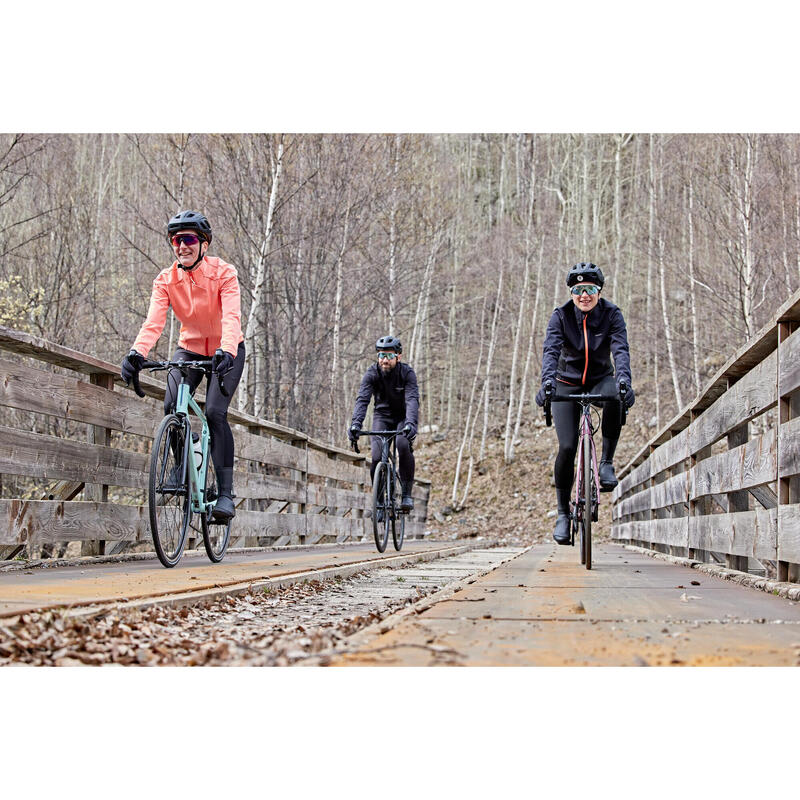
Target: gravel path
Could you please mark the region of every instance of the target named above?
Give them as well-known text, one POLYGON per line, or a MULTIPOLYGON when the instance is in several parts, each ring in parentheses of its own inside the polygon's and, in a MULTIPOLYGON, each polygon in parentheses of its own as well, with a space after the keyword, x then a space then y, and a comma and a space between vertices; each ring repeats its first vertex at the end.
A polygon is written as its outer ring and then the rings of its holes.
POLYGON ((294 664, 321 651, 340 645, 348 636, 414 602, 468 576, 483 573, 516 551, 497 548, 489 550, 478 550, 445 559, 393 569, 384 568, 358 574, 349 578, 307 582, 282 589, 255 592, 189 607, 173 608, 164 606, 124 612, 109 610, 90 617, 76 617, 64 612, 29 613, 0 623, 0 665, 155 665, 284 666, 294 664))

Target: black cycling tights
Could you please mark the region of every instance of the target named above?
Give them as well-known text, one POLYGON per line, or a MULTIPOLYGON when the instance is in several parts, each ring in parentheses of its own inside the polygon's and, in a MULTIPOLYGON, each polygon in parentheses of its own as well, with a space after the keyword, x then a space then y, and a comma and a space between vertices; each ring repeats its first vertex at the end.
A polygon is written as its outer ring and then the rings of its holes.
MULTIPOLYGON (((575 465, 579 436, 580 407, 577 403, 555 402, 551 406, 553 419, 559 443, 559 450, 555 461, 554 476, 559 510, 569 512, 569 500, 573 484, 575 465)), ((612 460, 621 429, 621 405, 619 400, 603 403, 602 424, 603 449, 601 459, 612 460)), ((556 392, 557 396, 567 396, 584 392, 597 394, 616 395, 617 391, 615 377, 611 375, 604 378, 595 385, 587 387, 573 386, 558 382, 556 392)))
MULTIPOLYGON (((216 469, 232 468, 234 464, 234 441, 232 432, 227 419, 227 410, 242 375, 245 359, 245 348, 243 342, 239 344, 237 354, 232 367, 223 379, 224 385, 229 394, 227 398, 221 393, 216 375, 209 376, 206 393, 206 403, 204 411, 209 423, 211 456, 216 469)), ((177 392, 181 379, 181 373, 174 368, 168 372, 167 387, 164 404, 165 415, 171 413, 177 398, 177 392)), ((172 360, 207 360, 211 357, 178 348, 173 356, 172 360)), ((204 375, 203 370, 189 370, 188 380, 192 391, 196 389, 204 375)))
MULTIPOLYGON (((395 437, 398 460, 398 471, 401 482, 406 483, 414 480, 415 470, 415 460, 412 447, 406 436, 401 434, 395 437)), ((374 413, 372 423, 372 430, 396 430, 403 423, 404 419, 397 420, 374 413)), ((374 471, 381 458, 381 438, 374 435, 371 439, 371 479, 374 478, 374 471)))

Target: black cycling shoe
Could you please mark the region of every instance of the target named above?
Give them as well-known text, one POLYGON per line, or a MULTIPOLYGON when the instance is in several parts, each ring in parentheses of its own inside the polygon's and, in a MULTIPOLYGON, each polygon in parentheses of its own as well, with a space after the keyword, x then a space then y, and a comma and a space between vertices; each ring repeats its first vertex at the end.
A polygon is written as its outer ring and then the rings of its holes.
POLYGON ((235 516, 235 509, 232 498, 227 495, 220 495, 215 504, 212 513, 212 519, 216 522, 226 522, 235 516))
POLYGON ((556 542, 561 545, 569 545, 571 540, 570 529, 571 520, 568 513, 563 512, 559 512, 554 530, 553 537, 556 542))
POLYGON ((382 523, 384 520, 384 509, 382 508, 377 508, 375 514, 375 519, 377 523, 382 523))
POLYGON ((411 494, 413 486, 413 482, 408 482, 407 484, 403 484, 402 488, 401 511, 405 513, 411 512, 414 508, 414 502, 411 494))
POLYGON ((233 490, 232 483, 233 467, 227 468, 220 468, 216 470, 217 480, 219 487, 219 495, 212 512, 212 521, 219 523, 224 523, 235 517, 235 508, 233 502, 233 490))
POLYGON ((615 475, 613 464, 611 461, 600 461, 598 469, 598 475, 601 491, 606 492, 611 491, 618 485, 618 481, 615 475))

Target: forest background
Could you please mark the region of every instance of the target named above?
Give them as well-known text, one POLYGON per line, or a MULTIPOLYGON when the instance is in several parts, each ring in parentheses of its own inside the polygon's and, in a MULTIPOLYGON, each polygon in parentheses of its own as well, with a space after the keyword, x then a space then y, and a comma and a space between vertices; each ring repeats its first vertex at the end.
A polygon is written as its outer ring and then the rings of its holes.
MULTIPOLYGON (((760 134, 507 134, 190 134, 4 135, 0 137, 0 323, 115 362, 126 353, 146 313, 153 277, 172 261, 164 222, 180 209, 199 209, 209 217, 215 234, 210 252, 237 266, 242 290, 242 323, 249 355, 237 400, 239 408, 343 446, 357 386, 374 353, 374 339, 389 333, 399 336, 422 387, 421 423, 448 436, 448 450, 457 460, 455 479, 484 460, 488 441, 501 441, 504 462, 513 462, 522 431, 535 415, 543 332, 552 309, 568 300, 563 277, 575 261, 594 261, 608 276, 603 295, 621 307, 627 322, 637 403, 629 440, 640 445, 699 392, 703 384, 800 284, 800 136, 760 134)), ((178 325, 171 315, 154 354, 168 356, 177 342, 178 325)))

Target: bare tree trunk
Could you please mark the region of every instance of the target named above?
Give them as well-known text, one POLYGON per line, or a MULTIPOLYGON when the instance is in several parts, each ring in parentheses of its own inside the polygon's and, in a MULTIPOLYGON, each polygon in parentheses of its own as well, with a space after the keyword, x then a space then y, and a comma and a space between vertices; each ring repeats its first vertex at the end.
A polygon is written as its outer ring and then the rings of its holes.
POLYGON ((485 455, 485 448, 488 426, 490 399, 490 394, 491 372, 495 347, 498 333, 498 320, 502 304, 502 292, 504 273, 504 268, 501 266, 493 316, 489 346, 487 356, 485 381, 484 386, 484 419, 480 450, 479 453, 479 461, 482 461, 485 455))
MULTIPOLYGON (((347 245, 348 231, 351 207, 350 203, 351 193, 351 184, 348 183, 345 214, 342 239, 336 263, 336 281, 331 371, 330 376, 331 392, 334 397, 339 384, 341 323, 342 317, 343 260, 347 245)), ((328 439, 333 444, 336 409, 337 404, 332 402, 329 422, 328 439)))
MULTIPOLYGON (((273 166, 272 184, 270 191, 265 229, 258 255, 252 301, 245 332, 246 359, 240 384, 245 389, 239 393, 238 404, 239 411, 243 411, 247 407, 250 364, 255 362, 255 349, 254 344, 256 336, 260 331, 259 312, 264 301, 263 297, 266 274, 268 252, 273 231, 273 219, 276 200, 282 167, 283 151, 284 153, 282 134, 278 146, 277 159, 273 166)), ((255 395, 261 395, 256 387, 255 395)))
POLYGON ((394 141, 394 155, 392 173, 392 195, 390 213, 389 256, 389 283, 388 292, 389 308, 388 335, 395 335, 396 302, 395 292, 396 284, 396 267, 397 233, 396 221, 397 209, 397 184, 399 169, 400 135, 396 135, 394 141))
MULTIPOLYGON (((523 285, 520 297, 516 328, 514 334, 507 414, 504 439, 504 457, 505 463, 509 463, 513 460, 514 440, 512 433, 512 421, 517 381, 517 365, 520 341, 523 333, 525 309, 528 301, 530 277, 530 257, 533 220, 533 211, 535 191, 535 173, 536 160, 534 139, 534 146, 531 161, 531 170, 527 213, 526 217, 524 271, 523 285)), ((524 395, 524 381, 520 394, 524 395)))
MULTIPOLYGON (((469 438, 470 425, 473 414, 474 401, 482 363, 484 338, 481 335, 479 355, 477 361, 467 409, 467 413, 464 427, 464 431, 456 460, 453 485, 451 497, 451 504, 455 507, 457 501, 458 491, 458 486, 463 455, 469 438)), ((481 315, 481 321, 480 330, 483 331, 485 316, 486 301, 484 297, 483 309, 481 315)), ((474 417, 477 417, 478 409, 476 409, 474 417)))
MULTIPOLYGON (((535 283, 536 287, 533 305, 533 314, 528 341, 526 358, 513 436, 513 442, 518 438, 521 425, 521 421, 525 400, 529 369, 534 349, 535 335, 537 328, 537 322, 540 293, 542 261, 543 257, 544 241, 543 239, 540 246, 537 268, 537 274, 535 283)), ((512 445, 512 458, 513 456, 513 443, 512 445)))
POLYGON ((688 263, 690 283, 690 309, 692 336, 693 370, 695 389, 699 396, 701 389, 699 362, 699 336, 697 312, 697 304, 694 265, 694 187, 693 174, 690 173, 688 189, 688 216, 687 220, 688 228, 688 263))

